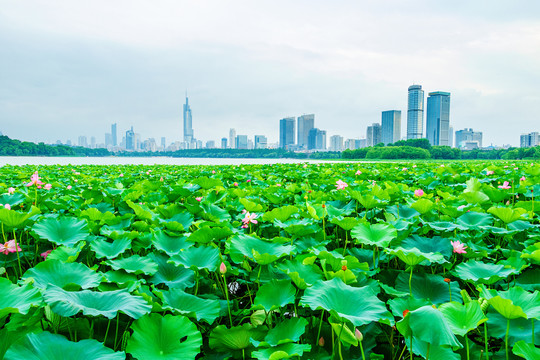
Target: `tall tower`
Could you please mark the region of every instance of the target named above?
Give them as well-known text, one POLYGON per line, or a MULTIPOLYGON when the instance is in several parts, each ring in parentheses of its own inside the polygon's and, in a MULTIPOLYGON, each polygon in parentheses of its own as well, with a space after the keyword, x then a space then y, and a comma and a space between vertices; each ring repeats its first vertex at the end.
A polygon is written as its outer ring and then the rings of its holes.
POLYGON ((236 148, 236 130, 233 128, 231 128, 229 132, 229 148, 233 149, 236 148))
POLYGON ((116 147, 117 145, 117 124, 115 123, 111 125, 111 132, 112 142, 112 146, 116 147))
POLYGON ((279 143, 279 147, 285 149, 289 147, 290 145, 294 145, 295 139, 295 117, 290 117, 288 118, 284 118, 280 120, 280 128, 279 143))
POLYGON ((424 92, 421 85, 413 85, 408 88, 408 100, 407 123, 407 139, 417 139, 422 138, 423 132, 423 123, 424 101, 424 92))
POLYGON ((297 129, 298 133, 297 140, 297 144, 299 149, 308 149, 308 142, 309 134, 310 130, 314 128, 314 114, 310 114, 306 115, 302 115, 297 118, 297 125, 298 123, 297 129))
POLYGON ((426 137, 429 141, 431 145, 436 146, 438 145, 451 146, 449 142, 449 124, 450 102, 450 93, 438 91, 436 92, 432 92, 428 94, 427 102, 426 121, 426 137))
POLYGON ((183 124, 184 142, 190 143, 193 139, 192 117, 192 113, 188 101, 187 92, 186 95, 186 102, 183 106, 183 124))
POLYGON ((383 142, 386 146, 390 143, 394 143, 401 140, 401 111, 397 110, 391 110, 387 111, 383 111, 381 120, 382 130, 381 142, 383 142))

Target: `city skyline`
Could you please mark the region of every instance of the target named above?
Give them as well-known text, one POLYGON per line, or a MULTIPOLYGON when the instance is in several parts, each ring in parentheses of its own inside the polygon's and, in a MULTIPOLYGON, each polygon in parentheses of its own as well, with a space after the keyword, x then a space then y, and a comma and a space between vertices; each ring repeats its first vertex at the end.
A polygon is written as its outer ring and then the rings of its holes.
POLYGON ((484 129, 484 144, 519 146, 520 134, 536 131, 538 94, 536 84, 540 82, 540 3, 536 1, 457 1, 450 3, 415 0, 405 3, 395 0, 382 3, 345 1, 336 4, 319 1, 277 2, 258 4, 242 1, 227 4, 211 1, 180 4, 166 0, 159 7, 143 3, 96 1, 92 3, 61 1, 53 3, 37 0, 31 3, 0 0, 0 66, 3 70, 0 83, 0 131, 13 138, 36 142, 75 141, 80 134, 98 139, 109 125, 117 122, 120 134, 133 125, 141 134, 158 139, 163 134, 178 134, 177 140, 182 140, 182 110, 178 100, 188 88, 191 106, 196 110, 195 136, 204 142, 219 140, 231 127, 246 135, 267 134, 270 144, 279 141, 274 121, 295 114, 316 113, 318 127, 328 131, 328 136, 356 132, 350 137, 361 137, 369 125, 380 120, 380 111, 399 108, 402 112, 402 131, 406 129, 407 102, 402 89, 411 84, 421 84, 426 91, 444 90, 452 94, 452 123, 455 129, 484 129))

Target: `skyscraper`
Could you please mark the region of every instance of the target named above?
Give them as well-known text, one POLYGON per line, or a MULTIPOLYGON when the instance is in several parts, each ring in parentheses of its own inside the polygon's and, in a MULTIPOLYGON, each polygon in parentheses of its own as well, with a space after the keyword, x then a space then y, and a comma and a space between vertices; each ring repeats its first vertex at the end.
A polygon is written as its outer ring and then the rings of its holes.
POLYGON ((388 111, 383 111, 381 120, 382 128, 381 142, 382 142, 386 145, 397 142, 401 139, 401 111, 395 110, 390 110, 388 111))
POLYGON ((334 135, 330 137, 329 142, 330 142, 329 149, 331 151, 343 151, 343 137, 339 135, 334 135))
POLYGON ((229 132, 229 145, 231 149, 237 148, 236 147, 236 130, 233 128, 231 128, 229 132))
POLYGON ((314 128, 314 114, 310 114, 306 115, 298 116, 297 121, 298 124, 297 129, 298 133, 297 140, 297 145, 299 149, 308 149, 308 139, 310 130, 314 128))
POLYGON ((222 149, 226 149, 227 147, 227 138, 225 137, 224 136, 221 140, 221 147, 222 149))
POLYGON ((190 144, 193 139, 192 117, 192 114, 190 106, 189 106, 187 94, 186 95, 186 102, 183 106, 183 123, 184 141, 190 144))
POLYGON ((117 124, 115 123, 111 125, 111 128, 112 146, 116 147, 117 145, 117 124))
POLYGON ((464 149, 482 148, 482 132, 474 131, 473 132, 472 128, 467 129, 460 130, 455 132, 455 137, 456 147, 464 149))
POLYGON ((126 143, 126 150, 135 150, 136 148, 136 143, 135 134, 132 126, 130 130, 126 131, 125 141, 126 143))
POLYGON ((279 147, 282 148, 287 149, 290 145, 294 145, 295 139, 295 117, 289 117, 280 120, 280 128, 279 143, 279 147))
POLYGON ((538 146, 540 143, 540 137, 539 132, 533 132, 526 134, 522 134, 520 137, 520 147, 525 148, 538 146))
POLYGON ((254 148, 257 149, 266 149, 268 144, 267 137, 263 135, 255 135, 254 138, 254 148))
POLYGON ((432 92, 428 94, 427 103, 426 130, 426 137, 429 141, 431 145, 449 146, 449 124, 450 102, 450 93, 438 91, 436 92, 432 92))
POLYGON ((248 139, 247 135, 237 135, 236 137, 236 141, 235 148, 238 149, 248 149, 248 139))
POLYGON ((377 123, 373 123, 372 125, 367 127, 366 140, 366 145, 369 146, 374 146, 382 142, 381 125, 377 123))
POLYGON ((307 149, 312 150, 326 150, 326 132, 325 130, 321 130, 317 128, 311 128, 308 134, 308 140, 307 149))
POLYGON ((407 123, 407 139, 417 139, 422 138, 423 132, 423 122, 424 100, 424 92, 421 85, 413 85, 408 88, 408 100, 407 123))

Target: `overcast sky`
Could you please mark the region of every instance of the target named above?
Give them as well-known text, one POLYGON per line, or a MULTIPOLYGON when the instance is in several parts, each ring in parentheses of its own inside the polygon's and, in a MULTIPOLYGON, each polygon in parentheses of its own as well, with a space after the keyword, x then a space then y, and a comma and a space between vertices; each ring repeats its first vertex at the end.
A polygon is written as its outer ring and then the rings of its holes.
POLYGON ((540 130, 540 0, 462 0, 284 1, 164 1, 110 0, 75 1, 71 0, 29 1, 0 0, 0 131, 13 138, 31 141, 75 141, 79 135, 94 136, 101 144, 113 121, 118 123, 119 138, 131 126, 144 138, 167 136, 167 143, 182 139, 182 108, 187 90, 192 110, 195 137, 204 141, 228 137, 229 128, 236 128, 237 134, 265 134, 271 143, 278 140, 279 118, 315 113, 315 126, 346 138, 364 138, 368 124, 380 122, 382 110, 402 110, 402 135, 406 134, 407 87, 419 83, 426 92, 446 91, 451 93, 450 123, 455 130, 471 127, 484 133, 484 147, 490 143, 519 145, 519 134, 540 130))

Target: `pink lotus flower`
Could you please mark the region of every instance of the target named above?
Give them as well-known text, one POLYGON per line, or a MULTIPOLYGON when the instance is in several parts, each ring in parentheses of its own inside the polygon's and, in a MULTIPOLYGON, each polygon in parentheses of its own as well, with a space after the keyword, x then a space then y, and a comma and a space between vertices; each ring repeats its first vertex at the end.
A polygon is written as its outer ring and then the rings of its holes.
POLYGON ((416 168, 418 166, 415 164, 411 167, 416 168))
POLYGON ((234 181, 233 186, 237 187, 239 185, 237 184, 239 183, 235 182, 234 181))
POLYGON ((248 179, 247 181, 248 183, 251 182, 251 179, 248 179))
POLYGON ((460 254, 464 254, 466 253, 465 248, 466 250, 467 246, 459 241, 451 241, 451 245, 453 246, 453 252, 456 253, 460 254))
POLYGON ((259 221, 255 220, 257 218, 257 214, 253 213, 251 215, 248 211, 247 213, 246 211, 245 216, 242 220, 243 224, 243 226, 247 226, 250 223, 257 224, 258 222, 259 221))
POLYGON ((196 197, 195 199, 199 202, 203 201, 202 200, 202 197, 196 197))
POLYGON ((405 171, 409 170, 405 167, 401 169, 403 170, 401 171, 405 171))
POLYGON ((69 185, 67 187, 68 190, 72 189, 72 187, 73 186, 69 185))
POLYGON ((44 252, 39 255, 42 256, 44 259, 45 261, 47 257, 52 251, 53 250, 48 250, 44 252))
POLYGON ((11 195, 15 192, 15 188, 11 187, 9 188, 8 189, 8 194, 11 195))
POLYGON ((227 272, 227 268, 225 264, 224 263, 223 261, 220 265, 219 270, 219 271, 221 274, 225 274, 227 272))
POLYGON ((11 208, 10 204, 5 204, 4 207, 5 209, 10 210, 11 210, 11 208))
POLYGON ((44 184, 44 189, 49 190, 52 188, 52 185, 48 183, 45 185, 44 184))
POLYGON ((362 173, 359 169, 355 174, 356 176, 357 174, 357 176, 362 174, 362 173))
POLYGON ((526 181, 525 175, 524 177, 523 175, 520 179, 520 181, 526 181))
POLYGON ((163 182, 164 181, 163 177, 160 177, 160 181, 163 182))
POLYGON ((22 251, 14 239, 13 239, 11 240, 10 240, 4 244, 0 244, 0 252, 2 252, 6 255, 10 253, 18 252, 22 251))
POLYGON ((420 197, 424 195, 424 191, 422 189, 418 189, 414 191, 414 195, 418 197, 420 197))
POLYGON ((487 176, 495 174, 494 173, 494 171, 488 170, 486 173, 487 176))
POLYGON ((511 186, 509 186, 509 182, 508 181, 504 181, 503 185, 499 185, 498 188, 503 189, 511 189, 511 186))
POLYGON ((282 185, 278 183, 277 185, 276 183, 276 186, 281 187, 282 185))
POLYGON ((343 180, 340 180, 336 181, 336 189, 339 190, 343 189, 349 186, 348 185, 348 184, 342 181, 343 180))
POLYGON ((27 187, 31 187, 29 186, 35 185, 39 187, 39 186, 43 184, 43 183, 40 179, 38 173, 38 171, 36 171, 31 177, 30 182, 24 185, 27 187))
POLYGON ((212 170, 212 174, 215 174, 217 172, 214 170, 212 170))
POLYGON ((125 175, 121 173, 119 176, 119 177, 123 177, 125 175))

